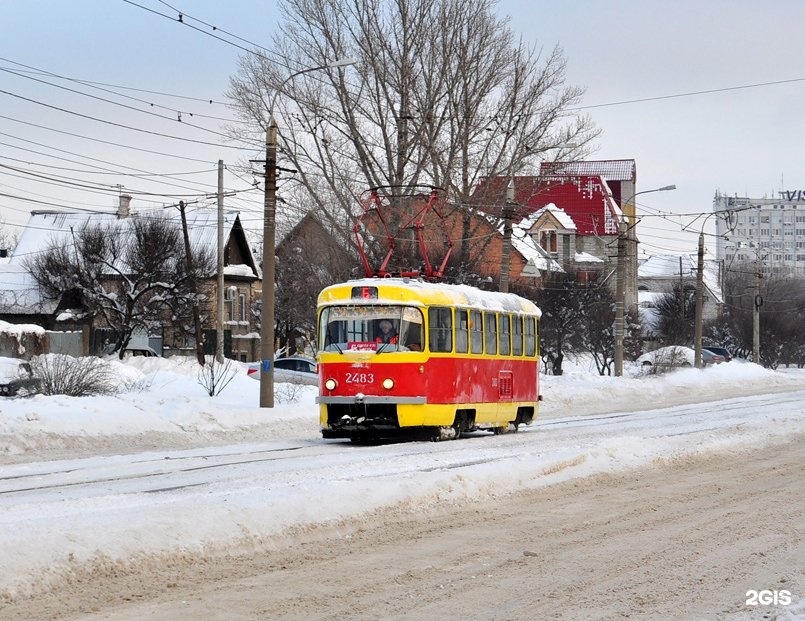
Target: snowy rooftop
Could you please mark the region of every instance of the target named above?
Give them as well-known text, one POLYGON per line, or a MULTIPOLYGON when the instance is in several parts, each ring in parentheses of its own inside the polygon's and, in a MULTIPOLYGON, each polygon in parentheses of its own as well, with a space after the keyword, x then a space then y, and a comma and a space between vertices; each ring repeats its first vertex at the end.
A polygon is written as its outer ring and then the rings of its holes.
MULTIPOLYGON (((682 278, 689 279, 696 277, 698 260, 693 255, 684 254, 680 255, 656 255, 649 257, 640 263, 638 267, 638 279, 675 280, 680 279, 680 269, 682 278)), ((717 303, 723 302, 723 295, 719 279, 719 263, 714 260, 704 260, 703 283, 711 293, 717 303)))

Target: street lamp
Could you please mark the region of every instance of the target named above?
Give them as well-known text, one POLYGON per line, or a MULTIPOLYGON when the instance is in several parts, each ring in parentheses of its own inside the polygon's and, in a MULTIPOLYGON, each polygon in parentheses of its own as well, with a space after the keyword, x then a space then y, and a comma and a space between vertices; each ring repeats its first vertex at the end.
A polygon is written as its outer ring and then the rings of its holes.
POLYGON ((263 254, 262 260, 263 274, 261 305, 261 362, 260 385, 260 407, 273 408, 274 402, 273 363, 275 354, 274 345, 275 302, 276 188, 277 156, 277 127, 274 116, 274 107, 278 96, 286 84, 298 75, 330 68, 342 67, 355 64, 358 60, 349 58, 322 65, 299 70, 287 77, 276 89, 269 105, 269 121, 266 133, 266 151, 264 205, 263 254))
POLYGON ((615 376, 622 376, 623 372, 624 336, 624 313, 625 291, 624 286, 626 267, 626 250, 627 236, 631 241, 634 227, 635 210, 632 205, 633 198, 641 194, 655 192, 675 190, 676 185, 668 185, 663 187, 637 192, 631 195, 626 201, 622 201, 621 206, 627 208, 624 212, 628 211, 630 222, 628 229, 626 220, 622 218, 620 223, 617 244, 617 271, 614 337, 615 359, 615 376))

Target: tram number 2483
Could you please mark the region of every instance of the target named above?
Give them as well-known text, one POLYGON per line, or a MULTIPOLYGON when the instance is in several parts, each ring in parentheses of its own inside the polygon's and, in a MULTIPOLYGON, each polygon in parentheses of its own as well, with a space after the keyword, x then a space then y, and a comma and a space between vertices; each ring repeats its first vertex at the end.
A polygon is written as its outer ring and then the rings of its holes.
POLYGON ((375 373, 355 372, 356 373, 350 372, 346 374, 345 381, 348 384, 373 384, 375 381, 375 373))

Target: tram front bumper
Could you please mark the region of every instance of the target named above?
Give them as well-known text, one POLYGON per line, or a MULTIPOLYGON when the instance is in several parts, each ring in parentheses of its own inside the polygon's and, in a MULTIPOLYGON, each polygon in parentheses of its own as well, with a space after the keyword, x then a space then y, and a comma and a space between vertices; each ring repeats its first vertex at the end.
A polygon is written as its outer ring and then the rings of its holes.
POLYGON ((402 427, 407 425, 400 419, 401 411, 411 408, 419 409, 428 402, 425 396, 406 397, 382 396, 357 394, 350 396, 320 396, 317 400, 321 410, 320 421, 322 428, 332 431, 351 432, 361 432, 398 430, 402 427))
POLYGON ((371 405, 380 404, 384 405, 399 404, 404 404, 423 405, 427 403, 426 397, 422 396, 405 397, 387 396, 368 396, 359 394, 352 396, 320 396, 316 398, 316 403, 322 405, 371 405))

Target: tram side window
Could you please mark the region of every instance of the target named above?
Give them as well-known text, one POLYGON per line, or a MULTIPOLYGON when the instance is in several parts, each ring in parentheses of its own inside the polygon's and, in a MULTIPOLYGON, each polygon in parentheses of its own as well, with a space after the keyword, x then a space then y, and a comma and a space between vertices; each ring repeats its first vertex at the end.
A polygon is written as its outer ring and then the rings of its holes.
POLYGON ((518 356, 522 356, 523 352, 523 317, 518 315, 512 315, 512 354, 518 356))
POLYGON ((482 315, 481 311, 474 310, 470 312, 470 318, 471 352, 474 354, 483 354, 483 340, 482 315))
POLYGON ((526 317, 524 326, 525 346, 525 355, 532 357, 536 355, 536 338, 535 321, 534 317, 526 317))
POLYGON ((456 318, 456 330, 455 334, 456 340, 456 353, 468 353, 468 332, 469 328, 468 321, 468 314, 467 310, 457 309, 455 314, 456 318))
POLYGON ((496 317, 495 313, 489 312, 484 312, 484 329, 486 352, 488 354, 493 355, 497 353, 497 330, 496 317))
POLYGON ((502 355, 508 355, 511 353, 510 344, 510 315, 506 314, 501 314, 499 318, 499 353, 502 355))
POLYGON ((452 351, 452 313, 450 308, 433 307, 428 310, 429 326, 429 343, 430 351, 435 352, 448 352, 452 351))

